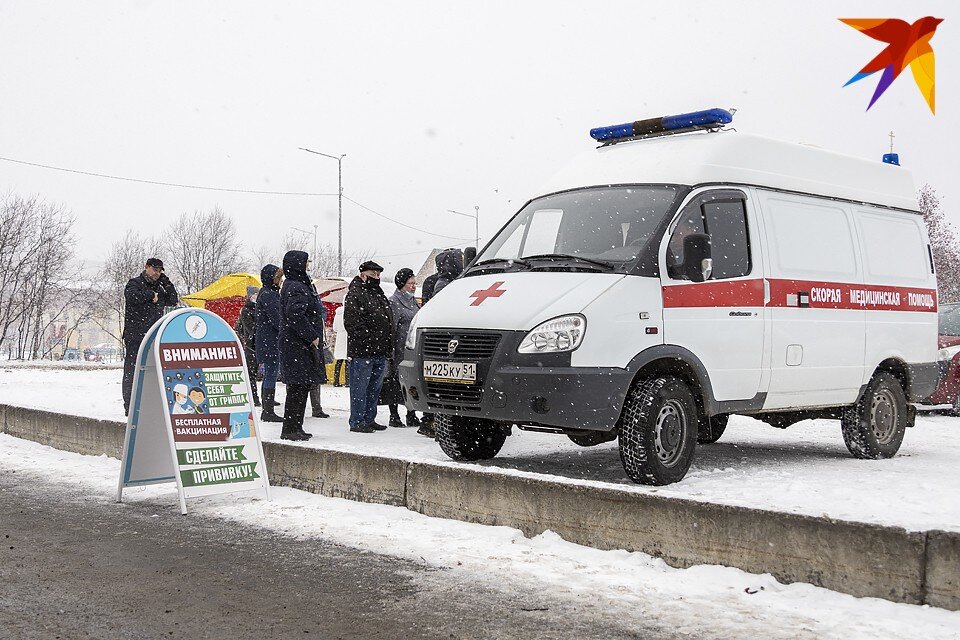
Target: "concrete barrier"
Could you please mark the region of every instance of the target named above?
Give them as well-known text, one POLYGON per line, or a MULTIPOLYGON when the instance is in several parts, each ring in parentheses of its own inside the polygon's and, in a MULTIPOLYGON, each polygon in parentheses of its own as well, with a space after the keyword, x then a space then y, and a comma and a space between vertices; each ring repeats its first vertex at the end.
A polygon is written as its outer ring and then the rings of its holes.
POLYGON ((928 535, 926 555, 925 602, 930 605, 952 610, 960 610, 960 533, 939 531, 930 531, 928 535))
MULTIPOLYGON (((802 581, 858 596, 875 596, 899 602, 924 603, 960 611, 960 532, 908 532, 904 529, 700 502, 602 486, 576 484, 468 465, 422 463, 273 442, 263 443, 271 483, 359 501, 404 506, 426 515, 517 528, 531 536, 550 529, 572 542, 603 549, 623 549, 646 552, 680 568, 700 564, 721 564, 756 573, 769 573, 784 582, 802 581)), ((126 426, 122 423, 0 405, 0 429, 11 435, 82 454, 120 456, 126 426)))
POLYGON ((328 496, 360 501, 400 506, 405 506, 406 462, 396 459, 305 447, 273 442, 263 442, 264 454, 271 484, 296 488, 328 496))
POLYGON ((106 455, 117 458, 121 456, 126 427, 124 423, 62 414, 39 410, 6 405, 4 421, 6 434, 31 440, 62 450, 89 455, 106 455))
POLYGON ((413 463, 410 467, 407 489, 407 507, 426 515, 515 527, 532 536, 549 529, 569 541, 598 548, 640 551, 662 558, 673 567, 687 567, 698 564, 723 564, 755 573, 770 573, 782 582, 805 582, 858 596, 870 596, 911 603, 922 603, 925 534, 900 529, 679 499, 593 486, 584 486, 466 467, 413 463))

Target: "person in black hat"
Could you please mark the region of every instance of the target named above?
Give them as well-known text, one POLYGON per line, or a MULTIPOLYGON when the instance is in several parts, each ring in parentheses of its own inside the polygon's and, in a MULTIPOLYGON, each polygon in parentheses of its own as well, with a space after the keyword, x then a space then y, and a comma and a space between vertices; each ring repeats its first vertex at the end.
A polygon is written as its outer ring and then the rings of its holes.
MULTIPOLYGON (((380 394, 380 404, 388 405, 390 412, 388 426, 399 428, 405 426, 399 415, 398 406, 405 403, 405 396, 399 380, 399 365, 403 359, 406 340, 414 317, 420 308, 415 296, 416 286, 416 279, 413 271, 408 268, 402 268, 396 273, 394 281, 397 289, 389 299, 393 317, 393 351, 387 362, 387 369, 380 394)), ((406 427, 422 427, 414 411, 406 410, 406 427)))
POLYGON ((149 258, 142 273, 138 276, 129 280, 124 290, 125 307, 122 338, 124 346, 124 370, 122 386, 122 392, 125 414, 129 411, 136 360, 140 345, 146 333, 155 322, 161 318, 165 307, 177 306, 180 298, 173 284, 165 274, 163 262, 157 258, 149 258))
POLYGON ((383 268, 373 261, 367 261, 359 266, 359 275, 350 283, 343 307, 345 328, 348 335, 350 402, 351 411, 349 421, 350 431, 365 433, 386 429, 386 427, 376 422, 377 407, 387 359, 393 352, 393 318, 390 304, 380 286, 380 278, 383 268))

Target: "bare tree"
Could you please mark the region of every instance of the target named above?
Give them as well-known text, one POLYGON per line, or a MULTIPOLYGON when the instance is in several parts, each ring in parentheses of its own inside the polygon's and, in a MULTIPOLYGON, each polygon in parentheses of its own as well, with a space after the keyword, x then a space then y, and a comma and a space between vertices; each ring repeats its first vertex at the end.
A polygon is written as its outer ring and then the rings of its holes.
POLYGON ((147 259, 159 255, 159 248, 156 239, 142 236, 136 231, 128 230, 122 239, 113 244, 98 275, 92 294, 96 304, 95 313, 92 317, 93 321, 110 336, 119 341, 122 335, 125 303, 124 290, 129 279, 136 277, 142 272, 147 259))
POLYGON ((954 228, 946 219, 941 206, 939 195, 933 187, 926 183, 918 192, 919 208, 927 227, 933 253, 938 283, 938 298, 941 303, 960 302, 960 245, 954 228))
POLYGON ((183 214, 169 228, 165 236, 167 240, 163 245, 163 253, 170 256, 172 276, 182 293, 190 293, 202 289, 224 275, 242 270, 244 265, 243 251, 233 219, 216 207, 207 213, 196 211, 192 214, 183 214))
POLYGON ((75 242, 73 234, 74 217, 61 206, 42 202, 37 196, 26 198, 7 193, 0 201, 0 348, 6 343, 8 356, 19 358, 37 357, 48 352, 46 348, 50 330, 63 315, 69 296, 63 295, 70 276, 68 265, 72 262, 75 242))

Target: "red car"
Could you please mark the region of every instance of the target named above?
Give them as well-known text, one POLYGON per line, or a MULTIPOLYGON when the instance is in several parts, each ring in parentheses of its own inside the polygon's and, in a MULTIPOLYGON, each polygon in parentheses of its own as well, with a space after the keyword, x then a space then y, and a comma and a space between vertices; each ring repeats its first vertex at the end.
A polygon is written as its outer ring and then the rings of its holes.
POLYGON ((939 305, 939 332, 938 343, 939 351, 938 358, 940 370, 940 383, 935 392, 925 400, 923 404, 938 405, 952 405, 954 415, 960 415, 960 303, 939 305))

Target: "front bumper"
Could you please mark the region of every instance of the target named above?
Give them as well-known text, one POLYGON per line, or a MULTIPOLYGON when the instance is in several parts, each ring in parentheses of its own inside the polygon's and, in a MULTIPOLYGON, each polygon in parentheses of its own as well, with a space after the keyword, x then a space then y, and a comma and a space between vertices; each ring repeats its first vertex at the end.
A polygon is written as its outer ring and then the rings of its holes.
POLYGON ((409 409, 422 412, 474 416, 515 424, 607 431, 613 428, 619 418, 626 394, 632 382, 632 375, 627 369, 570 366, 571 354, 518 354, 517 349, 526 332, 421 329, 416 351, 407 351, 399 369, 401 383, 406 393, 406 404, 409 409), (429 352, 429 360, 477 363, 477 383, 473 385, 444 384, 423 381, 424 335, 431 335, 434 343, 451 338, 465 344, 480 338, 491 340, 492 333, 499 337, 490 355, 482 354, 472 358, 429 352))

